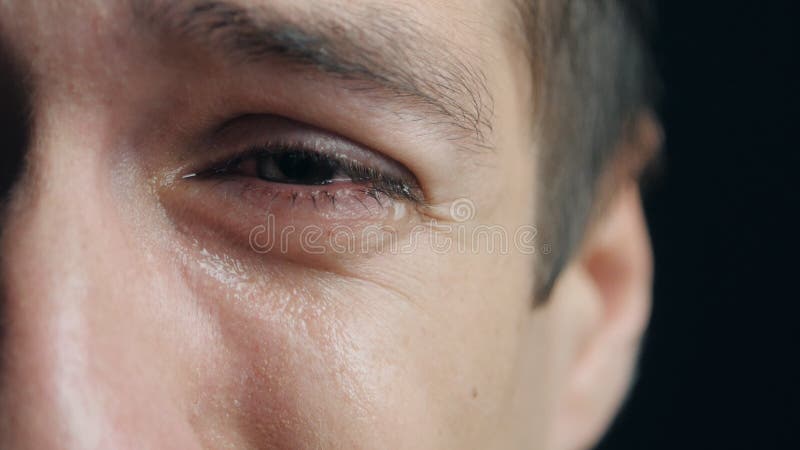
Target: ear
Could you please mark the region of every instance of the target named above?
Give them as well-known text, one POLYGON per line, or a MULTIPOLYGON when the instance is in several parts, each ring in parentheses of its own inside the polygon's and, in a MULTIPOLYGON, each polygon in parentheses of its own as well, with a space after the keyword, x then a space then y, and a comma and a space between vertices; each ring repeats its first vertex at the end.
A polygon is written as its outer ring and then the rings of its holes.
POLYGON ((589 448, 598 440, 609 425, 626 394, 631 382, 638 353, 639 344, 649 317, 651 302, 652 256, 637 183, 632 180, 617 189, 599 218, 593 223, 579 252, 560 277, 549 300, 552 344, 559 354, 553 362, 558 380, 555 394, 556 412, 551 444, 554 449, 565 450, 589 448))

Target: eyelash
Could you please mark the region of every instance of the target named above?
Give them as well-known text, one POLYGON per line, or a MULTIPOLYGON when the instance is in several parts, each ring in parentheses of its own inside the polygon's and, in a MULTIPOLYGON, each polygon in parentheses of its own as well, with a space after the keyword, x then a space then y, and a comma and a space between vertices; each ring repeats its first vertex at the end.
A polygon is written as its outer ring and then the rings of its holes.
MULTIPOLYGON (((257 179, 267 183, 282 184, 288 186, 316 186, 330 188, 336 185, 347 182, 362 186, 365 194, 378 200, 378 195, 394 200, 403 200, 418 204, 424 203, 421 191, 414 180, 408 180, 392 175, 351 158, 340 155, 331 155, 324 151, 310 149, 303 144, 274 142, 264 145, 250 148, 233 157, 213 165, 208 169, 186 177, 217 178, 244 177, 257 179), (248 161, 258 166, 260 158, 273 158, 274 162, 278 156, 293 155, 314 163, 327 165, 337 173, 345 175, 347 179, 333 179, 323 183, 298 183, 270 180, 261 177, 256 168, 255 175, 243 173, 242 166, 248 161)), ((336 189, 324 189, 325 198, 335 202, 336 189)), ((297 195, 292 193, 293 199, 297 195)))

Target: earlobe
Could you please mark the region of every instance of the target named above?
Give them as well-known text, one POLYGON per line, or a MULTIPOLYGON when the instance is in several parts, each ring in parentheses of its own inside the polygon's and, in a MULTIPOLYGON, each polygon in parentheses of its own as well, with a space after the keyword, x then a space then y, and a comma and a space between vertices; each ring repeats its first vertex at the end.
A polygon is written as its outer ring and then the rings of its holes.
POLYGON ((562 378, 553 433, 552 447, 558 449, 579 449, 591 447, 608 426, 629 388, 637 357, 639 344, 649 317, 651 299, 652 259, 649 240, 637 185, 633 182, 618 190, 604 212, 590 228, 582 247, 560 279, 550 300, 555 321, 553 332, 558 334, 562 378))

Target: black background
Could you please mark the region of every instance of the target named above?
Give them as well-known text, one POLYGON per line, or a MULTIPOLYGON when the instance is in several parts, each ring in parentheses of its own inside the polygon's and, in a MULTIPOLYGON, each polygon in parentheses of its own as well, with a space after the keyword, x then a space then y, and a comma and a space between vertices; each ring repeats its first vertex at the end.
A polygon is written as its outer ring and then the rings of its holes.
POLYGON ((797 172, 800 167, 798 153, 798 70, 793 66, 798 52, 798 1, 688 1, 662 0, 659 4, 659 23, 654 45, 664 89, 659 110, 666 130, 665 156, 661 174, 646 191, 646 208, 656 256, 655 304, 651 325, 646 339, 637 382, 625 408, 599 449, 671 449, 800 449, 800 369, 800 352, 797 347, 800 325, 796 244, 798 200, 797 172))

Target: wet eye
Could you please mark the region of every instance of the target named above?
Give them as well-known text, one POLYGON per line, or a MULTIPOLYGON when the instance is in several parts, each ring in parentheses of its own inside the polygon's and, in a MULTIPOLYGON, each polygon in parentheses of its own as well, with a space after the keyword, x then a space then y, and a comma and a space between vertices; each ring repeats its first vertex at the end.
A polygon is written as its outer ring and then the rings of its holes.
POLYGON ((307 185, 327 185, 339 180, 348 179, 347 175, 342 173, 339 162, 312 152, 294 151, 285 151, 277 153, 263 153, 252 156, 250 161, 243 161, 242 164, 245 169, 249 168, 257 177, 267 181, 281 183, 307 185))
POLYGON ((273 146, 245 151, 241 156, 209 170, 189 175, 203 178, 218 176, 238 176, 257 179, 270 183, 290 185, 295 189, 305 186, 323 186, 341 183, 360 186, 361 190, 373 196, 380 193, 390 198, 410 200, 418 203, 422 202, 421 192, 415 179, 406 169, 391 161, 378 158, 364 152, 358 155, 360 160, 338 153, 332 156, 327 153, 288 146, 273 146))
POLYGON ((363 192, 369 197, 381 196, 394 200, 405 200, 420 204, 424 203, 423 191, 417 179, 407 167, 378 151, 367 148, 345 138, 305 124, 270 115, 247 115, 235 119, 218 130, 210 141, 211 153, 219 154, 217 162, 207 162, 203 167, 189 168, 182 178, 198 181, 211 179, 224 180, 228 186, 235 182, 271 193, 271 198, 279 191, 294 199, 321 192, 334 197, 356 192, 363 192))

